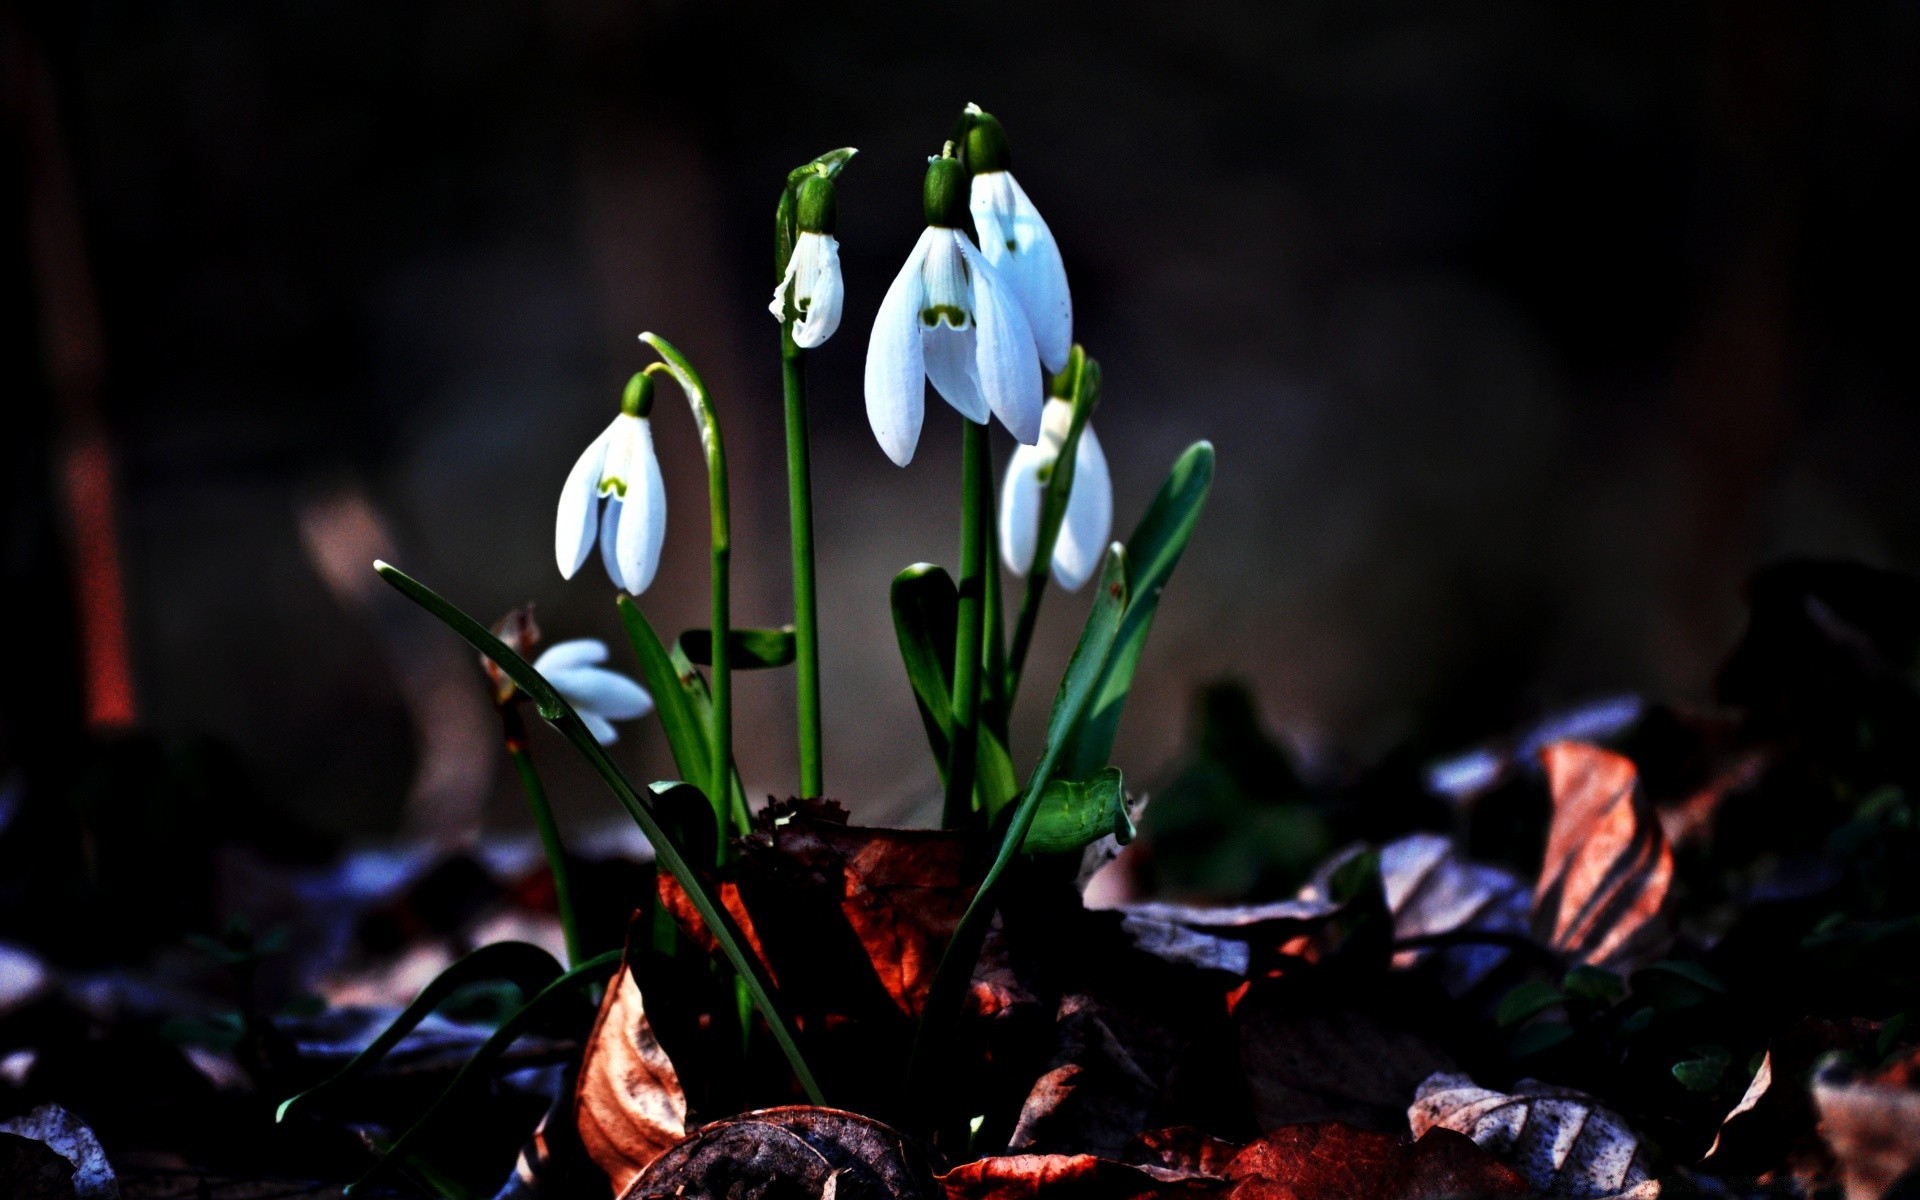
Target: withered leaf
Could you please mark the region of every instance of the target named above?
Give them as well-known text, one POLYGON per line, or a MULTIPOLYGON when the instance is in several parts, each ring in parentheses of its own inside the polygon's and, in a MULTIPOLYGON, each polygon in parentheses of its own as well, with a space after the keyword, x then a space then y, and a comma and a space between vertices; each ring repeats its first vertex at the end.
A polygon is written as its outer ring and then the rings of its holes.
POLYGON ((918 1153, 901 1135, 876 1120, 839 1110, 807 1106, 788 1106, 752 1112, 706 1125, 654 1161, 623 1194, 623 1200, 675 1197, 690 1200, 895 1200, 931 1200, 940 1194, 918 1153))
POLYGON ((1095 1001, 1081 994, 1063 997, 1058 1013, 1055 1054, 1024 1102, 1008 1146, 1015 1151, 1074 1151, 1117 1157, 1148 1116, 1160 1092, 1160 1082, 1150 1076, 1118 1038, 1095 1001))
POLYGON ((1255 989, 1234 1010, 1241 1062, 1259 1129, 1311 1122, 1337 1121, 1370 1130, 1395 1131, 1404 1128, 1405 1112, 1421 1082, 1434 1073, 1452 1069, 1454 1064, 1443 1052, 1423 1038, 1357 1008, 1344 1006, 1328 1010, 1305 1010, 1255 989))
POLYGON ((1441 1129, 1410 1144, 1399 1136, 1332 1123, 1293 1125, 1275 1130, 1244 1149, 1225 1169, 1233 1183, 1232 1200, 1437 1200, 1441 1197, 1523 1195, 1528 1191, 1525 1181, 1465 1138, 1441 1129))
POLYGON ((1820 1119, 1819 1130, 1838 1161, 1848 1200, 1880 1200, 1902 1176, 1920 1164, 1920 1088, 1920 1049, 1884 1070, 1857 1077, 1838 1064, 1830 1064, 1814 1074, 1811 1093, 1820 1119))
MULTIPOLYGON (((1394 937, 1399 941, 1470 931, 1523 935, 1530 929, 1527 890, 1520 878, 1503 869, 1467 861, 1450 838, 1434 833, 1415 833, 1381 847, 1380 868, 1388 906, 1394 917, 1394 937)), ((1441 983, 1452 994, 1459 996, 1477 984, 1504 961, 1510 951, 1496 944, 1466 944, 1441 950, 1441 983)), ((1433 950, 1415 949, 1398 951, 1393 965, 1403 968, 1413 966, 1433 950)))
POLYGON ((41 1142, 72 1166, 70 1194, 78 1200, 120 1200, 120 1186, 104 1149, 94 1132, 79 1117, 56 1104, 42 1104, 28 1113, 0 1124, 0 1132, 41 1142))
POLYGON ((1018 1154, 981 1159, 958 1166, 938 1178, 947 1200, 1172 1200, 1179 1198, 1199 1200, 1222 1195, 1226 1186, 1221 1180, 1153 1166, 1126 1164, 1088 1154, 1018 1154))
POLYGON ((650 1163, 682 1140, 686 1133, 687 1101, 677 1073, 648 1020, 643 996, 629 968, 623 964, 607 991, 584 1052, 575 1099, 575 1123, 587 1154, 609 1177, 617 1193, 625 1191, 650 1163))
POLYGON ((1151 1166, 1193 1174, 1220 1175, 1241 1149, 1239 1145, 1189 1127, 1183 1126, 1141 1132, 1130 1139, 1122 1160, 1133 1165, 1151 1166))
POLYGON ((1723 1120, 1703 1158, 1712 1158, 1718 1151, 1729 1127, 1740 1118, 1754 1111, 1766 1097, 1773 1084, 1773 1070, 1772 1055, 1770 1050, 1763 1058, 1754 1076, 1742 1097, 1723 1120))
POLYGON ((19 1200, 74 1200, 74 1166, 41 1140, 0 1132, 0 1194, 19 1200))
POLYGON ((1556 742, 1542 750, 1554 806, 1544 860, 1533 898, 1534 931, 1540 941, 1565 958, 1625 974, 1662 957, 1673 937, 1663 914, 1673 879, 1673 858, 1656 815, 1640 793, 1633 761, 1599 747, 1579 742, 1556 742))
POLYGON ((1521 1173, 1534 1189, 1556 1195, 1587 1198, 1614 1196, 1649 1182, 1652 1176, 1641 1155, 1639 1139, 1620 1117, 1582 1093, 1522 1079, 1511 1094, 1478 1087, 1465 1075, 1436 1074, 1422 1083, 1407 1116, 1416 1137, 1436 1128, 1458 1131, 1521 1173))

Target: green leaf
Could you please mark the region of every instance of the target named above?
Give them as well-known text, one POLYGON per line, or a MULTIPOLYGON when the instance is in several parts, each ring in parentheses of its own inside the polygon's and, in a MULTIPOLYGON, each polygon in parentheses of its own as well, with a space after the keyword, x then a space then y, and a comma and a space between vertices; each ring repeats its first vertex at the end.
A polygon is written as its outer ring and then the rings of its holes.
POLYGON ((1658 1010, 1675 1011, 1699 1006, 1726 992, 1725 985, 1709 972, 1696 964, 1673 960, 1653 964, 1632 975, 1631 985, 1634 995, 1658 1010))
POLYGON ((529 943, 508 941, 483 946, 457 961, 435 978, 369 1046, 330 1078, 282 1102, 276 1113, 276 1121, 283 1121, 296 1104, 359 1076, 387 1054, 430 1013, 457 992, 476 982, 505 981, 517 987, 524 996, 532 996, 562 974, 562 967, 548 952, 529 943))
MULTIPOLYGON (((713 719, 713 701, 707 682, 683 651, 677 641, 668 654, 669 660, 680 681, 681 686, 700 729, 710 729, 713 719)), ((715 810, 721 837, 731 828, 747 828, 750 824, 744 790, 736 765, 730 772, 730 790, 734 824, 730 825, 725 815, 715 810)))
MULTIPOLYGON (((790 625, 779 628, 734 628, 729 631, 730 666, 735 670, 773 669, 791 665, 796 657, 795 629, 790 625)), ((678 641, 679 649, 692 664, 711 665, 711 632, 703 627, 681 632, 678 641)))
POLYGON ((1564 1003, 1569 997, 1559 989, 1542 981, 1530 980, 1518 985, 1504 995, 1496 1008, 1495 1016, 1496 1024, 1503 1028, 1516 1026, 1541 1013, 1564 1003))
POLYGON ((1627 991, 1626 982, 1617 974, 1591 965, 1581 964, 1569 969, 1560 985, 1567 995, 1603 1005, 1610 1005, 1625 997, 1627 991))
POLYGON ((1542 1023, 1528 1026, 1519 1030, 1510 1043, 1508 1049, 1509 1058, 1520 1059, 1539 1054, 1569 1041, 1573 1035, 1572 1029, 1564 1023, 1542 1023))
POLYGON ((922 1014, 909 1067, 909 1095, 915 1095, 919 1072, 928 1069, 929 1051, 942 1044, 970 979, 997 904, 997 884, 1024 843, 1046 788, 1054 777, 1070 735, 1090 704, 1116 642, 1127 606, 1127 553, 1117 544, 1109 551, 1090 614, 1053 701, 1042 755, 1010 815, 996 855, 941 958, 922 1014))
MULTIPOLYGON (((904 568, 895 578, 889 591, 897 641, 939 775, 944 783, 951 726, 951 698, 958 602, 957 589, 950 575, 940 566, 923 563, 904 568)), ((1009 752, 992 728, 980 726, 976 755, 976 789, 990 823, 1020 790, 1009 752)))
POLYGON ((1128 814, 1121 772, 1117 767, 1107 767, 1086 782, 1057 779, 1046 785, 1021 849, 1030 854, 1077 852, 1111 833, 1123 844, 1132 841, 1134 826, 1128 814))
POLYGON ((793 1037, 792 1030, 775 1003, 760 964, 744 950, 745 941, 733 919, 716 900, 703 875, 692 866, 655 817, 650 801, 655 792, 692 786, 681 783, 654 784, 643 799, 566 702, 528 662, 471 617, 421 583, 383 562, 374 566, 386 581, 440 620, 502 669, 588 762, 649 839, 659 864, 678 880, 769 1026, 775 1040, 812 1103, 824 1104, 823 1096, 793 1037))
POLYGON ((1675 1062, 1670 1069, 1673 1077, 1687 1090, 1698 1093, 1710 1092, 1718 1086, 1730 1061, 1730 1053, 1723 1047, 1716 1045, 1694 1048, 1695 1057, 1675 1062))
POLYGON ((617 600, 619 615, 638 660, 643 677, 655 700, 655 709, 681 777, 690 780, 710 779, 710 747, 704 722, 700 718, 667 650, 630 596, 623 594, 617 600))
POLYGON ((606 973, 620 964, 622 951, 608 951, 558 976, 530 997, 527 1002, 487 1038, 422 1115, 388 1149, 349 1189, 358 1191, 383 1170, 391 1160, 405 1158, 427 1128, 467 1083, 489 1069, 519 1038, 571 1001, 577 1003, 579 987, 604 981, 606 973))
POLYGON ((1072 733, 1070 746, 1063 756, 1061 774, 1068 778, 1086 778, 1108 763, 1122 712, 1147 639, 1161 594, 1194 531, 1211 486, 1215 458, 1212 444, 1202 441, 1191 446, 1177 460, 1156 497, 1135 528, 1126 545, 1128 607, 1093 697, 1072 733))

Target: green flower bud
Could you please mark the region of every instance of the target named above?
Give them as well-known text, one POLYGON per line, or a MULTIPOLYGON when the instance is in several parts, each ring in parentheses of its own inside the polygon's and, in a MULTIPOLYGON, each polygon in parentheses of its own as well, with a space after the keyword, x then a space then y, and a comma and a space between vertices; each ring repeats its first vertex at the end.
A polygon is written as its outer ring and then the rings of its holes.
POLYGON ((818 174, 803 180, 798 189, 797 225, 800 232, 831 235, 836 232, 837 214, 836 189, 831 180, 818 174))
POLYGON ((942 157, 930 160, 925 178, 923 196, 925 218, 929 226, 964 229, 968 222, 969 181, 965 170, 957 159, 942 157))
POLYGON ((967 110, 972 118, 966 135, 965 155, 969 170, 975 174, 1011 170, 1011 156, 1004 128, 994 116, 971 104, 967 110))
POLYGON ((643 418, 649 417, 654 397, 654 384, 651 374, 645 371, 641 371, 634 374, 627 383, 622 397, 621 408, 625 415, 643 418))

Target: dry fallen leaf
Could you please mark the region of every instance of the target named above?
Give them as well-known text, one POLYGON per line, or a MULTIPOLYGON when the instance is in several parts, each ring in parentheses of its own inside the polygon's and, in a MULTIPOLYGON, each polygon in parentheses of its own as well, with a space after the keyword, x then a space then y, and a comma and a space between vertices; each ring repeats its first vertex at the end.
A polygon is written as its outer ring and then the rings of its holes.
POLYGON ((642 994, 630 970, 623 964, 607 991, 584 1053, 575 1100, 575 1121, 581 1142, 590 1157, 610 1178, 617 1194, 625 1191, 644 1168, 684 1138, 688 1104, 677 1073, 648 1020, 642 994))
POLYGON ((1542 943, 1568 959, 1625 974, 1662 957, 1673 938, 1663 913, 1673 879, 1673 858, 1655 813, 1640 794, 1634 763, 1620 755, 1582 742, 1555 742, 1542 751, 1554 805, 1545 856, 1533 900, 1534 930, 1542 943))
POLYGON ((1528 1080, 1520 1081, 1512 1095, 1479 1087, 1464 1075, 1437 1074, 1423 1082, 1407 1115, 1416 1137, 1436 1128, 1455 1130, 1519 1171, 1534 1189, 1555 1195, 1588 1198, 1615 1196, 1652 1181, 1640 1151, 1639 1139, 1622 1118, 1581 1093, 1528 1080))
POLYGON ((1054 1055, 1026 1098, 1008 1144, 1011 1150, 1027 1153, 1068 1152, 1117 1157, 1150 1115, 1163 1083, 1142 1067, 1111 1026, 1117 1016, 1103 1013, 1101 1004, 1086 995, 1064 996, 1057 1012, 1054 1055))
POLYGON ((1123 1161, 1132 1165, 1157 1167, 1197 1175, 1223 1175, 1225 1168, 1241 1149, 1239 1145, 1185 1126, 1141 1132, 1131 1139, 1123 1154, 1123 1161))
POLYGON ((1442 1128, 1409 1143, 1397 1135, 1357 1129, 1336 1122, 1282 1127, 1247 1147, 1225 1169, 1233 1183, 1232 1200, 1440 1200, 1444 1197, 1526 1195, 1526 1181, 1465 1138, 1442 1128))
MULTIPOLYGON (((1380 848, 1380 871, 1397 941, 1472 931, 1499 934, 1526 934, 1530 927, 1526 884, 1508 870, 1466 861, 1450 838, 1434 833, 1415 833, 1380 848)), ((1441 953, 1441 983, 1451 994, 1462 995, 1499 967, 1510 951, 1496 944, 1469 944, 1446 947, 1441 953)), ((1396 952, 1394 966, 1403 968, 1415 965, 1432 950, 1413 949, 1396 952)))
POLYGON ((1454 1064, 1442 1051, 1421 1037, 1351 1006, 1309 1011, 1255 989, 1234 1008, 1234 1020, 1239 1039, 1240 1057, 1258 1129, 1313 1122, 1337 1121, 1373 1131, 1403 1130, 1406 1109, 1421 1082, 1434 1073, 1452 1069, 1454 1064))
POLYGON ((1226 1184, 1222 1180, 1149 1165, 1131 1165, 1088 1154, 1018 1154, 981 1159, 959 1165, 937 1179, 948 1200, 1203 1200, 1224 1195, 1226 1184))
POLYGON ((0 1123, 0 1132, 42 1143, 69 1163, 72 1169, 70 1194, 77 1200, 119 1200, 121 1194, 118 1182, 101 1144, 92 1130, 74 1114, 57 1105, 43 1104, 22 1116, 0 1123))
POLYGON ((623 1200, 673 1197, 677 1200, 880 1200, 933 1200, 940 1192, 908 1140, 880 1122, 853 1113, 810 1106, 789 1106, 752 1112, 704 1126, 654 1161, 622 1195, 623 1200))
POLYGON ((1847 1200, 1880 1200, 1900 1178, 1920 1164, 1920 1088, 1920 1053, 1920 1049, 1889 1067, 1869 1075, 1855 1076, 1836 1064, 1815 1072, 1811 1086, 1821 1134, 1839 1163, 1847 1200))

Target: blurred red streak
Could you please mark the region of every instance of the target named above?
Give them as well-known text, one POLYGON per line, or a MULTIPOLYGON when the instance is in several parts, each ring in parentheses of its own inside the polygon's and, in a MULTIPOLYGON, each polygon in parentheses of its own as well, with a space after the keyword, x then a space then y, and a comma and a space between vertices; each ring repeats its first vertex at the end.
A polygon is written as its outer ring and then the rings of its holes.
POLYGON ((25 231, 30 272, 39 317, 44 375, 54 403, 60 497, 66 508, 70 567, 84 683, 85 719, 94 730, 124 729, 137 724, 138 715, 126 621, 127 611, 119 544, 114 461, 99 410, 99 395, 105 371, 105 354, 83 230, 57 118, 55 91, 43 49, 17 17, 10 13, 0 33, 5 50, 6 107, 20 135, 25 181, 25 231))

